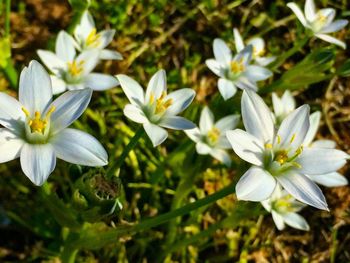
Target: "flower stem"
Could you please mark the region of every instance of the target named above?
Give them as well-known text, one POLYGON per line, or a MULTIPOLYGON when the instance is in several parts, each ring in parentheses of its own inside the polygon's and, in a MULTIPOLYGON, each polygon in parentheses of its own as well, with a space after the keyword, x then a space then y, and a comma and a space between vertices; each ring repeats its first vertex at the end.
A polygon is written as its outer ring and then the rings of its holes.
POLYGON ((144 134, 144 130, 142 126, 140 126, 131 139, 128 144, 123 151, 121 155, 117 161, 107 170, 106 175, 108 177, 110 177, 114 175, 117 170, 121 167, 129 153, 136 145, 139 140, 143 135, 144 134))

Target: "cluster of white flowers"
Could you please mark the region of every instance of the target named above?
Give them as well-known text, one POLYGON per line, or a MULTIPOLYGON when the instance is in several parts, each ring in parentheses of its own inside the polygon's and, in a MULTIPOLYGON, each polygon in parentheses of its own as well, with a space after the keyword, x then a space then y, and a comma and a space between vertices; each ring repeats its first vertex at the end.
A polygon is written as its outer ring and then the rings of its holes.
MULTIPOLYGON (((219 77, 218 88, 225 101, 235 95, 237 87, 243 90, 241 101, 241 113, 245 130, 236 129, 240 119, 240 115, 229 115, 216 122, 212 112, 206 105, 201 113, 198 127, 190 121, 177 115, 185 110, 195 98, 195 91, 187 88, 177 90, 168 94, 165 70, 160 70, 153 75, 148 84, 146 91, 134 79, 122 74, 114 76, 92 72, 99 61, 103 59, 123 59, 118 52, 106 49, 115 34, 115 30, 104 30, 98 33, 91 15, 86 11, 72 36, 62 30, 58 35, 54 52, 39 50, 38 55, 49 70, 50 76, 37 61, 32 61, 22 72, 20 77, 18 101, 5 93, 0 93, 0 124, 5 127, 0 129, 1 164, 20 157, 21 167, 26 176, 36 185, 42 185, 54 169, 57 158, 76 164, 91 166, 102 166, 108 164, 108 156, 102 145, 93 137, 81 131, 68 128, 86 109, 90 101, 93 90, 105 90, 120 85, 130 103, 125 106, 124 115, 131 120, 142 125, 153 146, 158 146, 168 138, 167 128, 177 130, 184 130, 190 139, 195 142, 198 154, 210 155, 229 167, 231 163, 231 158, 227 151, 231 147, 240 158, 252 164, 236 185, 237 199, 261 202, 265 209, 271 213, 278 229, 283 229, 285 224, 303 230, 308 230, 309 226, 303 217, 297 214, 304 206, 309 205, 320 209, 329 210, 324 196, 317 184, 330 187, 346 185, 348 180, 336 171, 344 166, 349 156, 346 152, 335 149, 335 142, 328 140, 314 140, 322 113, 316 112, 310 115, 308 104, 296 108, 294 99, 289 91, 285 92, 281 98, 276 94, 272 93, 273 113, 258 94, 258 82, 268 79, 273 73, 266 67, 277 58, 273 56, 265 56, 265 41, 260 38, 253 38, 245 44, 237 29, 233 30, 237 54, 233 54, 223 40, 215 39, 213 45, 215 59, 206 60, 207 66, 219 77), (51 96, 69 90, 53 101, 51 96)), ((287 4, 295 13, 303 25, 317 37, 345 48, 345 44, 327 34, 339 30, 347 24, 346 19, 333 22, 335 11, 329 8, 316 11, 312 0, 306 0, 305 17, 294 3, 287 4)))

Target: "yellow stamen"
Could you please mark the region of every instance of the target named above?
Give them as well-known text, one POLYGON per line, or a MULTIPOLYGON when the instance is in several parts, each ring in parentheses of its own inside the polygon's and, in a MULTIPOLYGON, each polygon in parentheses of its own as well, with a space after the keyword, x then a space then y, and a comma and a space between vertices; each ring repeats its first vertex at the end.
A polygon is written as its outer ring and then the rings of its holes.
POLYGON ((83 71, 83 66, 85 62, 84 61, 80 61, 78 64, 77 61, 74 60, 73 62, 68 62, 68 70, 71 76, 76 77, 80 75, 83 71))
MULTIPOLYGON (((165 97, 167 96, 166 92, 163 92, 161 96, 157 99, 156 98, 156 102, 155 113, 157 114, 165 112, 167 109, 168 108, 173 104, 173 100, 172 99, 168 99, 164 101, 165 97)), ((155 95, 151 94, 150 101, 151 104, 153 104, 154 100, 154 96, 155 95)))
MULTIPOLYGON (((45 130, 45 129, 47 126, 49 118, 51 115, 55 110, 56 109, 55 106, 52 106, 47 113, 43 119, 41 117, 41 113, 38 111, 37 110, 34 114, 34 118, 28 120, 28 124, 32 133, 34 133, 35 132, 44 134, 45 130)), ((22 111, 25 113, 27 118, 30 118, 30 114, 28 110, 23 107, 22 106, 22 111)))
POLYGON ((294 133, 291 138, 290 140, 290 144, 291 143, 295 140, 296 134, 294 133))
POLYGON ((207 133, 207 136, 211 143, 216 143, 218 140, 220 136, 220 130, 218 128, 214 127, 207 133))
POLYGON ((278 152, 277 153, 275 159, 279 164, 280 162, 280 165, 282 165, 286 162, 288 161, 288 155, 287 151, 283 150, 278 152))
POLYGON ((30 115, 29 111, 27 109, 23 107, 21 108, 24 113, 25 113, 26 117, 29 117, 30 115))
POLYGON ((281 143, 281 139, 280 135, 277 135, 277 143, 280 144, 281 143))
POLYGON ((97 34, 97 32, 96 28, 93 28, 90 32, 86 39, 86 45, 89 46, 94 47, 98 47, 100 44, 100 34, 97 34))
POLYGON ((239 73, 243 72, 245 69, 245 65, 244 67, 242 59, 238 61, 231 61, 230 67, 232 72, 236 74, 239 73))
POLYGON ((266 149, 272 149, 273 147, 273 145, 269 143, 266 143, 265 146, 266 149))

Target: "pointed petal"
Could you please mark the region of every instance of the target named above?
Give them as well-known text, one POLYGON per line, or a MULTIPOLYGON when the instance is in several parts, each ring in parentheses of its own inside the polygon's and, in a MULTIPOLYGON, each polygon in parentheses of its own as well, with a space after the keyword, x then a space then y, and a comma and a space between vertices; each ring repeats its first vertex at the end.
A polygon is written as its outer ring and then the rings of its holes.
POLYGON ((213 43, 213 48, 214 56, 217 61, 222 64, 228 64, 231 62, 232 58, 231 50, 229 48, 226 44, 222 39, 216 38, 213 43))
POLYGON ((75 37, 80 39, 85 42, 86 39, 90 33, 95 27, 95 25, 94 21, 92 17, 88 11, 85 11, 82 16, 80 22, 75 29, 74 33, 75 37))
POLYGON ((99 47, 103 49, 109 45, 112 41, 116 31, 113 29, 109 29, 107 30, 103 30, 100 32, 99 32, 101 43, 99 47))
POLYGON ((192 89, 187 88, 183 88, 170 93, 165 97, 165 101, 171 99, 172 103, 169 107, 166 112, 166 115, 176 115, 185 110, 192 102, 196 94, 194 90, 192 89))
POLYGON ((300 171, 303 173, 312 175, 323 174, 332 172, 336 171, 345 165, 346 159, 350 157, 348 154, 342 151, 336 149, 322 148, 305 148, 301 155, 296 161, 302 166, 300 171))
POLYGON ((152 142, 153 146, 155 147, 159 145, 167 139, 168 135, 167 131, 164 129, 158 126, 151 123, 144 123, 143 126, 148 136, 152 142))
POLYGON ((50 51, 42 50, 38 50, 37 53, 39 57, 44 64, 50 71, 56 75, 60 75, 62 70, 63 71, 66 70, 67 64, 62 60, 54 53, 50 51))
POLYGON ((336 172, 331 172, 333 173, 329 173, 320 175, 308 175, 308 176, 310 179, 318 184, 328 187, 336 187, 348 185, 348 181, 345 176, 342 175, 336 172))
POLYGON ((23 111, 22 110, 22 104, 14 98, 6 94, 7 93, 0 92, 0 124, 9 129, 17 134, 21 134, 23 131, 24 127, 25 115, 23 111))
POLYGON ((234 28, 233 31, 235 44, 236 52, 239 52, 244 49, 244 43, 242 38, 237 28, 234 28))
POLYGON ((337 20, 331 23, 327 26, 321 29, 320 33, 326 34, 336 32, 340 30, 345 27, 348 23, 348 21, 346 20, 337 20))
POLYGON ((200 141, 196 144, 196 150, 198 154, 205 155, 209 154, 212 150, 212 148, 208 145, 207 144, 200 141))
POLYGON ((324 196, 320 188, 308 178, 304 175, 299 173, 299 174, 294 171, 289 172, 284 174, 276 177, 277 180, 282 186, 286 191, 299 201, 319 209, 328 210, 328 207, 324 196))
POLYGON ((278 118, 283 117, 284 113, 284 107, 285 105, 283 104, 281 99, 279 98, 275 92, 273 92, 272 95, 272 101, 274 113, 277 119, 278 118))
POLYGON ((117 86, 119 85, 119 81, 114 77, 106 74, 98 73, 91 73, 87 75, 85 79, 85 87, 87 87, 97 91, 107 90, 117 86))
POLYGON ((267 57, 255 57, 254 59, 258 65, 262 66, 266 66, 270 64, 271 63, 276 60, 276 56, 271 56, 267 57))
POLYGON ((197 143, 200 140, 201 136, 200 131, 197 126, 196 128, 192 129, 184 130, 185 134, 193 141, 197 143))
POLYGON ((207 59, 205 62, 208 68, 215 74, 219 77, 224 77, 224 71, 221 64, 214 59, 207 59))
POLYGON ((103 60, 121 60, 123 59, 122 55, 118 52, 113 50, 105 49, 104 49, 100 51, 100 55, 99 58, 103 60))
POLYGON ((210 153, 210 155, 214 158, 218 160, 224 164, 228 167, 230 167, 231 163, 231 159, 229 155, 225 150, 217 149, 212 149, 210 153))
POLYGON ((214 116, 210 109, 206 106, 205 106, 202 111, 200 117, 199 128, 202 134, 206 134, 213 128, 214 122, 214 116))
POLYGON ((325 41, 339 46, 343 48, 344 49, 346 49, 346 44, 343 42, 333 37, 326 34, 315 34, 315 36, 325 41))
POLYGON ((263 100, 255 92, 246 90, 243 93, 241 105, 242 109, 242 115, 243 121, 246 131, 265 143, 268 142, 272 142, 274 135, 274 123, 272 118, 272 114, 271 112, 263 100))
POLYGON ((240 116, 237 114, 233 115, 229 115, 221 119, 214 124, 215 127, 220 130, 221 133, 224 133, 229 130, 233 130, 237 126, 240 119, 240 116))
POLYGON ((314 141, 311 145, 311 147, 320 148, 335 148, 336 146, 336 142, 331 140, 316 140, 318 141, 314 141))
POLYGON ((259 166, 263 164, 263 155, 264 147, 261 142, 256 138, 248 133, 240 129, 236 129, 232 131, 227 131, 226 134, 227 138, 231 145, 234 151, 239 157, 248 162, 259 166))
POLYGON ((54 136, 50 142, 53 145, 57 158, 61 159, 67 162, 76 164, 80 165, 91 166, 102 166, 107 165, 108 161, 108 157, 107 153, 101 144, 92 136, 84 132, 74 129, 67 128, 63 130, 59 133, 54 136))
POLYGON ((146 90, 146 94, 145 101, 146 103, 150 102, 151 97, 153 96, 153 99, 158 99, 163 93, 167 91, 166 74, 165 70, 163 70, 161 69, 154 74, 149 82, 146 90))
POLYGON ((237 89, 232 81, 229 80, 224 78, 220 78, 218 81, 218 88, 220 93, 224 99, 224 100, 228 100, 230 98, 234 96, 237 90, 237 89))
POLYGON ((272 76, 273 74, 271 71, 266 68, 260 66, 254 65, 249 65, 244 73, 247 78, 252 81, 258 81, 265 80, 272 76))
POLYGON ((75 46, 75 40, 66 32, 62 30, 61 30, 58 35, 56 41, 56 45, 55 50, 56 54, 59 58, 65 62, 69 62, 73 61, 76 55, 75 46))
POLYGON ((306 0, 304 10, 305 16, 307 20, 311 22, 312 20, 313 22, 316 17, 316 10, 314 2, 314 0, 306 0))
POLYGON ((81 53, 80 53, 76 59, 76 61, 78 64, 82 63, 83 67, 82 77, 83 76, 85 76, 89 74, 96 66, 99 61, 99 56, 100 52, 97 50, 88 50, 81 53))
POLYGON ((281 148, 286 148, 290 146, 297 148, 302 144, 309 129, 309 110, 310 110, 308 105, 303 105, 298 108, 292 112, 283 120, 277 133, 281 140, 280 145, 281 148))
POLYGON ((286 115, 287 114, 291 112, 296 109, 296 104, 295 100, 293 96, 289 90, 286 90, 282 96, 282 102, 284 105, 286 115))
POLYGON ((177 130, 185 130, 192 129, 196 127, 194 123, 182 117, 178 116, 166 116, 165 118, 164 116, 159 124, 159 126, 163 126, 161 127, 177 130))
POLYGON ((144 92, 141 86, 136 81, 129 77, 125 75, 120 74, 116 76, 119 81, 122 88, 125 94, 129 100, 132 104, 141 105, 144 103, 144 92))
POLYGON ((80 89, 82 90, 70 91, 66 92, 60 96, 50 105, 49 109, 54 105, 55 109, 51 115, 51 121, 50 125, 51 125, 52 134, 55 134, 67 127, 80 117, 87 107, 90 101, 92 93, 92 89, 80 89))
POLYGON ((149 122, 143 111, 136 105, 132 104, 127 104, 124 109, 123 111, 125 116, 132 120, 132 121, 143 124, 149 122))
POLYGON ((252 45, 253 47, 253 53, 258 53, 262 51, 265 51, 265 43, 263 39, 261 38, 254 38, 250 39, 247 43, 247 45, 252 45))
POLYGON ((1 151, 0 159, 0 163, 4 163, 15 159, 19 157, 20 155, 20 151, 22 147, 25 142, 14 133, 9 130, 4 128, 0 128, 0 153, 1 151))
POLYGON ((53 95, 56 95, 61 93, 67 90, 67 86, 65 82, 61 79, 57 77, 54 75, 50 75, 52 87, 52 91, 53 95))
POLYGON ((296 229, 307 231, 310 229, 310 228, 307 222, 303 217, 296 213, 288 213, 283 215, 284 220, 286 224, 296 229))
POLYGON ((307 25, 307 22, 304 16, 304 15, 301 10, 295 3, 291 2, 286 5, 292 10, 304 27, 308 26, 307 25))
POLYGON ((19 101, 30 113, 34 115, 35 111, 42 113, 52 101, 52 91, 51 80, 49 75, 46 71, 37 61, 33 60, 29 64, 28 68, 24 68, 22 72, 20 77, 19 88, 19 101))
POLYGON ((257 92, 258 88, 257 83, 251 80, 250 80, 243 74, 234 82, 235 86, 243 90, 249 90, 255 92, 257 92))
POLYGON ((276 181, 273 176, 272 176, 264 170, 258 167, 251 167, 240 179, 236 186, 236 195, 239 200, 254 201, 262 201, 270 197, 276 185, 276 181))
MULTIPOLYGON (((234 56, 233 61, 237 61, 241 62, 244 66, 247 66, 250 62, 252 59, 253 46, 251 45, 247 45, 246 47, 237 54, 234 56)), ((229 63, 231 62, 230 60, 229 63)))
POLYGON ((304 140, 303 145, 308 146, 311 144, 315 137, 319 126, 321 115, 322 114, 318 111, 313 113, 310 116, 310 124, 309 129, 306 135, 304 140))
POLYGON ((22 169, 24 173, 35 185, 40 186, 45 182, 54 169, 56 165, 56 158, 55 153, 53 147, 49 144, 31 144, 25 143, 22 148, 20 156, 20 161, 22 169))
POLYGON ((285 225, 283 217, 281 215, 274 211, 272 211, 271 214, 274 222, 278 230, 282 231, 285 227, 285 225))

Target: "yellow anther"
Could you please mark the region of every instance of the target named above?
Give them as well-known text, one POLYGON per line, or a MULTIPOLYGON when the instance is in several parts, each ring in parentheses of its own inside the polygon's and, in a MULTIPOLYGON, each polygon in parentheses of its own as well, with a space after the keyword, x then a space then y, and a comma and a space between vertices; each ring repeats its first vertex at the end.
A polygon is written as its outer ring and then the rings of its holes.
POLYGON ((301 154, 303 150, 303 145, 302 145, 296 150, 296 154, 297 156, 301 154))
POLYGON ((79 76, 83 71, 83 66, 85 62, 84 61, 80 61, 78 64, 77 61, 74 60, 73 62, 68 62, 68 70, 71 75, 75 77, 79 76))
POLYGON ((213 127, 207 134, 207 136, 211 143, 216 143, 218 140, 220 136, 220 134, 221 134, 219 129, 215 127, 213 127))
POLYGON ((290 140, 290 144, 291 143, 295 140, 296 134, 294 133, 291 138, 290 140))
MULTIPOLYGON (((155 113, 157 114, 162 113, 168 109, 166 108, 168 108, 173 104, 173 100, 170 98, 166 100, 164 100, 167 95, 166 92, 163 92, 161 96, 157 99, 156 100, 156 104, 155 113)), ((154 98, 153 94, 151 94, 150 103, 152 103, 153 105, 154 98)))
POLYGON ((98 47, 100 44, 100 34, 97 34, 97 32, 96 28, 93 28, 90 32, 86 39, 86 45, 89 46, 94 47, 98 47))
POLYGON ((270 143, 266 143, 265 146, 266 149, 272 149, 273 147, 274 146, 270 143))
POLYGON ((277 135, 277 143, 280 144, 281 143, 281 139, 280 135, 277 135))
POLYGON ((231 61, 230 67, 232 72, 236 74, 239 73, 243 72, 245 69, 245 65, 244 67, 242 59, 238 61, 231 61))
POLYGON ((47 120, 56 109, 55 105, 54 107, 53 105, 48 111, 45 117, 46 117, 47 120))
POLYGON ((26 116, 27 117, 31 116, 30 115, 30 113, 26 108, 22 107, 21 109, 24 113, 26 116))
POLYGON ((278 152, 277 153, 275 159, 279 164, 280 162, 280 165, 282 165, 288 161, 288 155, 287 151, 283 150, 278 152))

